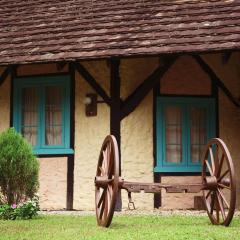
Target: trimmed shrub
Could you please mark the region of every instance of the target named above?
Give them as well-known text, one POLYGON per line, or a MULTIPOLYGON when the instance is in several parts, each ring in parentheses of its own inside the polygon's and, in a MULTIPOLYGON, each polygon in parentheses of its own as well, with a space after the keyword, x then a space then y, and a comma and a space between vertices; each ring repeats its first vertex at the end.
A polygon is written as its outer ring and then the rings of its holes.
POLYGON ((14 128, 11 128, 1 134, 0 135, 0 179, 1 201, 2 203, 6 203, 9 205, 18 204, 26 201, 33 198, 38 189, 39 183, 38 184, 39 163, 32 151, 32 147, 30 145, 20 134, 16 132, 14 128))

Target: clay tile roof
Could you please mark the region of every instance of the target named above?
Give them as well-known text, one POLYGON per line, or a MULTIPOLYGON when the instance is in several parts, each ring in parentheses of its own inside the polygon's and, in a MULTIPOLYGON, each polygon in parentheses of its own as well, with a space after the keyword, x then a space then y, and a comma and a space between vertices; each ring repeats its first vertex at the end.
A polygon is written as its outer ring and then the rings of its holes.
POLYGON ((56 61, 97 58, 105 58, 114 56, 152 55, 166 53, 198 52, 240 49, 240 0, 64 0, 0 0, 0 65, 36 62, 56 61))

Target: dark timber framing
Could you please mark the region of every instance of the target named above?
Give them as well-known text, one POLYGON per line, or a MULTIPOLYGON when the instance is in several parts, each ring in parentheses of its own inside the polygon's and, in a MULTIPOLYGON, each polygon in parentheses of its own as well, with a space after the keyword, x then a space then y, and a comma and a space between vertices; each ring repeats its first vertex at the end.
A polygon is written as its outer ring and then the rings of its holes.
POLYGON ((12 72, 15 67, 11 66, 7 67, 6 68, 3 72, 0 77, 0 87, 2 85, 7 78, 12 72))
MULTIPOLYGON (((110 94, 111 98, 110 111, 110 133, 115 136, 118 143, 119 149, 121 149, 121 116, 120 118, 121 110, 121 106, 120 89, 120 85, 121 85, 119 72, 120 60, 118 59, 113 58, 110 62, 110 94)), ((121 162, 120 160, 119 172, 120 170, 119 174, 121 175, 121 162)))
POLYGON ((81 63, 77 62, 75 62, 75 67, 78 72, 89 84, 103 99, 110 107, 111 101, 109 97, 104 90, 97 82, 94 78, 89 72, 81 63))
POLYGON ((145 97, 154 87, 160 80, 167 71, 173 64, 175 62, 176 58, 172 58, 167 61, 165 61, 165 65, 157 67, 152 74, 145 79, 124 102, 121 111, 121 119, 123 119, 131 113, 141 102, 145 97))
MULTIPOLYGON (((119 149, 119 174, 121 177, 121 124, 121 116, 120 118, 121 110, 121 105, 120 88, 121 82, 119 70, 120 63, 120 59, 114 58, 110 60, 110 94, 111 98, 110 111, 110 133, 115 136, 118 143, 119 149)), ((121 191, 119 191, 117 200, 115 208, 115 211, 121 211, 122 208, 121 191)))
MULTIPOLYGON (((71 95, 70 104, 70 120, 71 118, 70 127, 70 146, 73 150, 74 149, 74 145, 75 139, 74 140, 75 133, 74 135, 75 129, 75 124, 74 126, 75 120, 75 73, 75 69, 72 62, 71 64, 70 62, 69 67, 71 83, 71 90, 70 97, 71 95)), ((68 156, 67 165, 67 184, 66 209, 69 210, 73 210, 73 204, 74 184, 74 170, 75 156, 74 154, 68 156)))
MULTIPOLYGON (((110 59, 110 98, 103 89, 89 72, 81 63, 77 62, 74 63, 75 68, 78 72, 89 84, 103 99, 110 107, 110 133, 116 137, 120 150, 121 137, 121 133, 120 129, 121 121, 132 112, 133 112, 145 97, 154 87, 173 64, 176 61, 177 57, 166 57, 164 66, 159 66, 141 83, 125 101, 122 101, 120 95, 120 75, 119 71, 120 63, 120 59, 116 58, 110 59)), ((121 173, 121 160, 120 162, 120 175, 121 173)))
POLYGON ((230 91, 224 84, 221 80, 212 69, 209 65, 209 64, 204 61, 200 56, 196 55, 193 55, 194 58, 200 66, 205 73, 209 76, 213 83, 215 85, 222 90, 229 99, 236 107, 240 107, 240 101, 239 101, 234 97, 230 91))
MULTIPOLYGON (((153 89, 153 160, 154 158, 153 166, 153 170, 155 166, 156 168, 157 162, 157 152, 156 139, 157 135, 156 126, 157 119, 156 118, 156 111, 157 107, 156 100, 158 95, 159 97, 160 93, 160 80, 155 86, 153 89)), ((161 199, 162 201, 162 196, 161 192, 154 194, 154 208, 158 208, 161 207, 162 204, 161 199)), ((159 173, 155 172, 153 172, 153 179, 154 183, 161 183, 161 176, 159 173)))

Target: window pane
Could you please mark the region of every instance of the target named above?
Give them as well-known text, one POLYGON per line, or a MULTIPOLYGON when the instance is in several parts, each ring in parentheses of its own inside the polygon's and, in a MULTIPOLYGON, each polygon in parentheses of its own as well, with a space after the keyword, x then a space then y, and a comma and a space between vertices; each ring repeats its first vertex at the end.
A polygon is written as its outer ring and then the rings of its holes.
POLYGON ((166 108, 165 109, 165 119, 166 117, 165 126, 165 131, 166 137, 165 135, 166 143, 166 161, 169 162, 177 163, 182 162, 182 116, 181 107, 171 106, 166 108))
POLYGON ((191 130, 191 160, 193 163, 197 163, 201 161, 200 160, 202 152, 207 140, 207 136, 206 119, 206 109, 202 108, 192 107, 190 112, 191 130))
POLYGON ((45 127, 45 144, 48 145, 61 145, 62 143, 62 125, 63 123, 62 114, 63 108, 62 110, 63 94, 63 88, 59 86, 49 86, 45 88, 45 127))
POLYGON ((167 145, 166 148, 166 158, 167 162, 176 163, 180 163, 182 160, 181 154, 182 155, 181 149, 181 145, 167 145))
POLYGON ((38 100, 37 89, 33 87, 29 88, 24 88, 22 92, 22 120, 21 118, 22 125, 21 130, 22 134, 27 140, 30 144, 35 145, 37 144, 37 139, 38 131, 37 133, 38 125, 38 100))

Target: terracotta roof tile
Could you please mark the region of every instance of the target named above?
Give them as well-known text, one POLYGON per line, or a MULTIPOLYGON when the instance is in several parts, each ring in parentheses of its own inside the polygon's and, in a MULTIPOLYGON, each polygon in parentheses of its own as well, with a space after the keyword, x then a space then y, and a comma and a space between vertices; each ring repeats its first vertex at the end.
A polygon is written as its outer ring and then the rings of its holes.
POLYGON ((169 53, 179 53, 213 51, 240 49, 240 0, 166 0, 162 1, 157 0, 53 0, 0 0, 0 65, 36 62, 56 61, 97 58, 104 58, 116 56, 151 55, 169 53))

